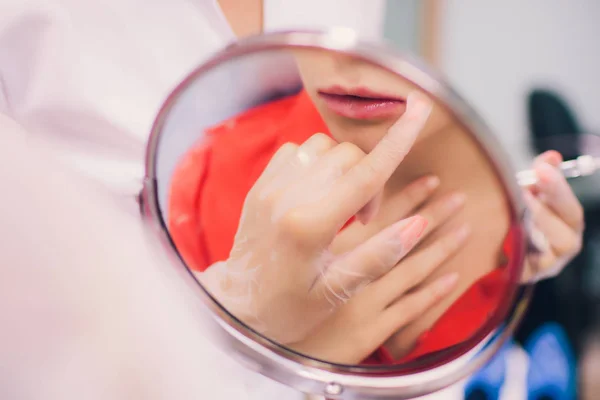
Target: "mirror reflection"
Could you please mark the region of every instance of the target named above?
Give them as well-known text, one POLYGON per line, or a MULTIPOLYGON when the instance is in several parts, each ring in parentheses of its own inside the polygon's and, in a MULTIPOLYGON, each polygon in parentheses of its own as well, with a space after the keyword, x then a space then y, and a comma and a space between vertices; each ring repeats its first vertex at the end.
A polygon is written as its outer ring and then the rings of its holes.
POLYGON ((304 355, 338 364, 397 365, 424 358, 448 357, 448 351, 481 339, 501 323, 522 268, 521 239, 511 202, 489 155, 441 102, 428 95, 409 81, 367 61, 344 54, 318 50, 296 49, 237 58, 203 75, 186 91, 168 119, 158 148, 159 186, 163 216, 176 250, 201 283, 230 313, 263 336, 304 355), (255 70, 256 81, 231 84, 238 70, 255 70), (184 114, 192 117, 187 125, 176 121, 184 114))

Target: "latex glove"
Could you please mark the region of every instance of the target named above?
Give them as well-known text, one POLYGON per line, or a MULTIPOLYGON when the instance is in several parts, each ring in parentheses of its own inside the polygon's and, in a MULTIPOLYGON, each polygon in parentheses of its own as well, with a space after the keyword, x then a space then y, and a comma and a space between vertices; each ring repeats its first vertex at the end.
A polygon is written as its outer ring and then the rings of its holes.
POLYGON ((299 146, 288 143, 280 148, 247 196, 229 260, 212 266, 205 272, 198 275, 200 280, 217 299, 236 316, 263 334, 284 344, 301 340, 335 310, 368 284, 393 268, 421 238, 424 228, 422 218, 400 221, 376 235, 347 254, 335 255, 328 249, 341 228, 354 216, 372 208, 368 205, 377 199, 387 181, 405 157, 425 123, 431 110, 431 103, 421 95, 409 95, 406 113, 390 128, 387 134, 368 155, 351 143, 338 143, 324 135, 315 135, 299 146))
POLYGON ((291 346, 298 351, 322 360, 342 364, 357 364, 370 355, 390 337, 424 313, 452 290, 457 282, 458 273, 449 273, 426 285, 421 285, 426 278, 462 247, 469 235, 470 230, 468 225, 463 225, 425 248, 418 250, 400 263, 390 272, 372 283, 342 306, 315 332, 311 334, 304 340, 291 346))

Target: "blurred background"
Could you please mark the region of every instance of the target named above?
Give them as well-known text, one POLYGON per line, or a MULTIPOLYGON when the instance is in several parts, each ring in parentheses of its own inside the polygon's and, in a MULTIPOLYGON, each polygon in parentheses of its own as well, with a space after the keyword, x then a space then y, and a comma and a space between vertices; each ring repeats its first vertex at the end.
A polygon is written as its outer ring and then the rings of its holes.
MULTIPOLYGON (((534 155, 549 148, 556 148, 568 157, 576 156, 583 151, 576 140, 584 133, 600 134, 600 1, 594 0, 495 0, 387 0, 385 36, 401 49, 418 54, 437 67, 483 117, 509 151, 517 167, 526 168, 534 155), (547 138, 563 137, 558 142, 547 138)), ((557 279, 541 283, 536 292, 534 301, 515 339, 523 344, 537 328, 550 321, 558 322, 565 330, 574 352, 578 369, 578 394, 580 399, 600 399, 600 182, 597 178, 574 183, 574 188, 585 208, 587 221, 584 250, 557 279)))

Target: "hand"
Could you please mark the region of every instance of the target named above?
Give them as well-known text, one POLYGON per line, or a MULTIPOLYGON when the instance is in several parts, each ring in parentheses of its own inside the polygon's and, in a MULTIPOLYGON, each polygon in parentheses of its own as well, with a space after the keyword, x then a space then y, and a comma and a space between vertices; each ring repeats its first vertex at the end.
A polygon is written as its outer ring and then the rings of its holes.
POLYGON ((337 235, 330 248, 334 253, 339 254, 345 249, 351 249, 360 245, 366 238, 370 238, 389 227, 391 222, 418 214, 429 222, 421 238, 422 239, 443 223, 450 217, 454 215, 464 206, 466 199, 465 194, 458 192, 453 192, 446 194, 435 200, 430 200, 441 181, 435 176, 426 176, 416 180, 409 184, 400 191, 391 195, 386 201, 394 206, 377 211, 377 218, 372 220, 367 225, 355 223, 347 227, 337 235))
POLYGON ((315 135, 300 146, 285 144, 274 156, 246 198, 233 248, 228 260, 213 266, 198 276, 207 289, 235 315, 260 332, 284 344, 299 340, 328 317, 335 308, 344 303, 369 282, 383 275, 396 265, 418 241, 422 235, 425 223, 420 217, 397 222, 346 254, 336 256, 328 249, 342 227, 354 216, 370 208, 369 204, 377 198, 389 178, 402 161, 428 118, 432 105, 425 99, 412 95, 408 101, 406 113, 390 128, 387 134, 368 155, 350 143, 337 143, 324 135, 315 135))
POLYGON ((426 247, 416 252, 401 262, 391 271, 372 283, 342 306, 317 330, 302 341, 290 346, 301 353, 326 361, 342 364, 356 364, 362 361, 385 342, 388 338, 424 313, 452 290, 457 281, 458 273, 450 273, 426 285, 421 285, 426 278, 462 247, 470 232, 468 225, 464 225, 426 247))
POLYGON ((537 157, 534 163, 534 169, 538 178, 538 183, 525 191, 525 199, 532 216, 532 221, 538 234, 538 238, 542 238, 542 246, 541 253, 535 255, 532 259, 527 261, 522 280, 526 282, 538 280, 556 276, 581 250, 584 225, 583 208, 564 177, 557 168, 562 161, 562 157, 557 151, 548 151, 537 157))

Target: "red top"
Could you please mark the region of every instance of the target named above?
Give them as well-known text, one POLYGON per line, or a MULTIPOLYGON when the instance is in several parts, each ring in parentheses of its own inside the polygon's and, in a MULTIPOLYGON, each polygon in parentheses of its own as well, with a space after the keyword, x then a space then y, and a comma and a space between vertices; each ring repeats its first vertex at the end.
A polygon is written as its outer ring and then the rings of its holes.
MULTIPOLYGON (((181 255, 191 269, 202 271, 217 261, 226 260, 232 247, 245 197, 279 147, 288 142, 300 144, 316 133, 329 133, 327 128, 305 91, 298 94, 257 107, 206 131, 205 139, 189 151, 174 173, 169 200, 169 227, 172 238, 181 255)), ((505 268, 497 268, 472 285, 427 332, 422 335, 413 351, 401 360, 396 360, 382 347, 366 360, 363 364, 393 364, 409 360, 462 343, 471 338, 490 318, 505 294, 509 277, 505 268)), ((504 248, 506 254, 510 256, 511 237, 507 237, 504 248)))

